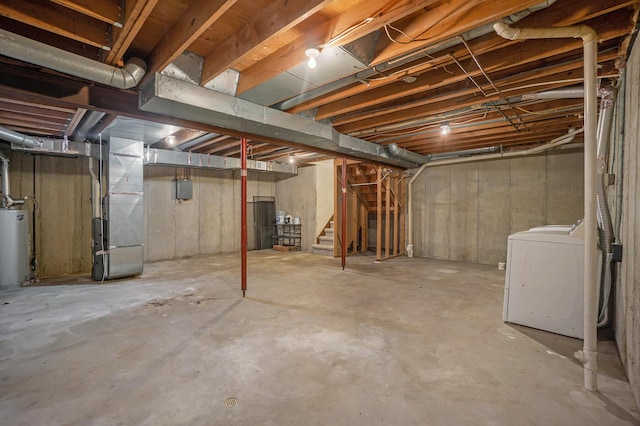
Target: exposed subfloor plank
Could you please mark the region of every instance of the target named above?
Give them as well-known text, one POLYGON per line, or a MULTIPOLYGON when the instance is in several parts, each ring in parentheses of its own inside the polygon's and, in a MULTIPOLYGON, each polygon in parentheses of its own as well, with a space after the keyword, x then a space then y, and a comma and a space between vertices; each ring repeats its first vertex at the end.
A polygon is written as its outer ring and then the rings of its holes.
POLYGON ((600 341, 600 395, 584 391, 582 366, 571 357, 581 341, 501 322, 504 272, 482 265, 401 257, 377 264, 373 256, 350 256, 343 272, 339 260, 305 253, 279 253, 268 250, 249 253, 248 298, 240 298, 239 255, 224 255, 146 264, 144 276, 97 285, 79 277, 50 281, 56 285, 0 290, 0 409, 5 424, 100 425, 106 424, 345 425, 476 425, 624 425, 640 423, 640 417, 612 341, 600 341), (227 398, 237 398, 236 406, 226 407, 227 398))

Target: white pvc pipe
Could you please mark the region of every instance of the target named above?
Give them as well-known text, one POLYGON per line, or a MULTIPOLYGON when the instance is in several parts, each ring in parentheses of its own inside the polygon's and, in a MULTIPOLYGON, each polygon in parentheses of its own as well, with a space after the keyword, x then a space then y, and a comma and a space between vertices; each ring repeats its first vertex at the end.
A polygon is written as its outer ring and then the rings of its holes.
POLYGON ((576 357, 584 364, 584 385, 587 390, 597 391, 597 320, 598 298, 596 203, 596 155, 597 91, 597 35, 593 29, 585 25, 564 27, 514 29, 503 23, 496 23, 493 28, 501 36, 508 39, 582 38, 583 42, 584 58, 584 134, 584 206, 585 220, 584 287, 584 345, 582 351, 576 352, 576 357))
POLYGON ((0 153, 0 162, 1 172, 0 170, 1 177, 0 192, 2 192, 2 196, 0 204, 0 208, 8 208, 9 186, 10 188, 9 179, 9 161, 7 157, 0 153))
POLYGON ((88 158, 89 166, 89 171, 92 178, 92 202, 93 218, 101 218, 101 198, 100 181, 95 171, 94 164, 94 159, 90 157, 88 158))

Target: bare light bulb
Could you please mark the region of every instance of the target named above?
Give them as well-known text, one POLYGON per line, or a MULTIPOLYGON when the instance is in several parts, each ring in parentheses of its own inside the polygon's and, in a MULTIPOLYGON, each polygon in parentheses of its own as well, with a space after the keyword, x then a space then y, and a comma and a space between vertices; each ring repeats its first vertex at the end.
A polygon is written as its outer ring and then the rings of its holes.
POLYGON ((450 134, 451 130, 450 126, 447 124, 442 124, 441 127, 440 131, 441 135, 445 136, 449 134, 450 134))
POLYGON ((295 158, 293 154, 290 154, 289 157, 289 163, 292 164, 295 162, 295 158))
POLYGON ((176 139, 174 135, 170 135, 166 137, 166 142, 170 145, 174 145, 176 141, 176 139))
POLYGON ((308 65, 310 69, 314 69, 316 67, 317 63, 315 58, 316 58, 320 55, 320 51, 316 48, 312 47, 307 49, 306 48, 305 55, 309 58, 308 65))

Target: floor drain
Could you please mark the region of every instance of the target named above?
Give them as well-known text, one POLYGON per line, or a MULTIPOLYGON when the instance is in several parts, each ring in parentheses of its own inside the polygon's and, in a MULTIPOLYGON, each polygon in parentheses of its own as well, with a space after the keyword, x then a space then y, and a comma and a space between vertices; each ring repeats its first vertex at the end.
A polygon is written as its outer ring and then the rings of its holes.
POLYGON ((224 401, 224 405, 227 407, 235 407, 238 403, 239 402, 238 398, 232 397, 230 398, 228 398, 224 401))

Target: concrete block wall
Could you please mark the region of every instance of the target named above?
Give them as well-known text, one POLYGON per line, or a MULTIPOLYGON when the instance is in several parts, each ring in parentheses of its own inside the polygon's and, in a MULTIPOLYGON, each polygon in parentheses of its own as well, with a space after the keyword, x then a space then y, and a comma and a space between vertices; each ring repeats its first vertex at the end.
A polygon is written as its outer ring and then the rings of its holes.
POLYGON ((527 157, 493 160, 427 168, 413 184, 412 201, 414 224, 413 236, 414 252, 415 256, 490 264, 506 261, 507 237, 512 233, 547 224, 571 224, 583 217, 583 154, 581 150, 567 150, 527 157))
MULTIPOLYGON (((619 239, 623 247, 622 261, 618 265, 618 277, 615 288, 615 307, 614 326, 617 345, 637 402, 640 408, 640 236, 640 197, 637 192, 640 185, 640 136, 638 124, 640 120, 640 108, 638 101, 640 94, 640 46, 636 43, 627 62, 624 103, 624 138, 620 139, 624 141, 623 178, 617 180, 622 186, 622 216, 619 239)), ((618 145, 617 150, 623 149, 618 145)))

